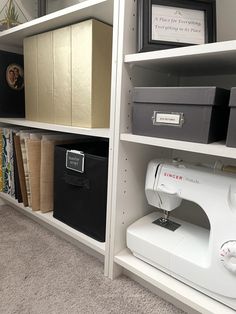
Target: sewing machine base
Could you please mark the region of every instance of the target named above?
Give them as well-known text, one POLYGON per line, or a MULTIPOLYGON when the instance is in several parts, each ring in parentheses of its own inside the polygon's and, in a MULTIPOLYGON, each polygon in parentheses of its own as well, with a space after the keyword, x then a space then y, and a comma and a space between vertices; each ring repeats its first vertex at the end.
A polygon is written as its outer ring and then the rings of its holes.
MULTIPOLYGON (((218 294, 216 289, 221 285, 216 283, 217 277, 221 281, 227 280, 227 273, 225 279, 220 272, 218 273, 212 269, 208 253, 209 237, 209 230, 188 223, 174 218, 170 219, 181 225, 176 231, 171 231, 152 223, 157 219, 161 217, 161 213, 155 212, 140 219, 131 225, 127 230, 127 246, 132 251, 135 256, 177 279, 228 306, 236 310, 236 298, 234 298, 222 295, 222 290, 218 294)), ((226 294, 231 292, 226 290, 226 294)))

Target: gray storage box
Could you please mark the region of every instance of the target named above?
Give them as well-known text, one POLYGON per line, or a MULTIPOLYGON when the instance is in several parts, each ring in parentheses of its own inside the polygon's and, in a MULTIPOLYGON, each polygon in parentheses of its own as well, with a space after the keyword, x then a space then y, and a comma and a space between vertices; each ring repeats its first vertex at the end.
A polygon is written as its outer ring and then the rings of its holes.
POLYGON ((236 87, 234 87, 231 89, 229 105, 230 107, 230 114, 228 130, 226 144, 226 146, 232 147, 236 147, 236 87))
POLYGON ((221 140, 226 138, 229 112, 228 104, 229 98, 229 91, 227 90, 215 87, 135 87, 133 95, 133 134, 180 140, 204 143, 208 143, 221 140))

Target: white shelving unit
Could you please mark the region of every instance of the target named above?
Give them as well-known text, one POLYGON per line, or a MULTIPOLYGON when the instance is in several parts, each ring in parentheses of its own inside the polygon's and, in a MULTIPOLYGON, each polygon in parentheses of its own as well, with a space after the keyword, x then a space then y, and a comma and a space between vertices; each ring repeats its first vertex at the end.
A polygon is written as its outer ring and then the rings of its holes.
POLYGON ((109 138, 110 136, 110 129, 104 128, 84 128, 61 125, 31 121, 27 120, 23 118, 0 118, 0 123, 12 125, 22 126, 26 127, 42 129, 56 131, 60 132, 78 134, 92 136, 98 137, 109 138))
MULTIPOLYGON (((123 272, 140 281, 153 290, 162 291, 166 297, 170 296, 182 303, 181 307, 188 312, 191 307, 193 313, 236 313, 232 309, 175 279, 135 257, 127 248, 126 241, 126 231, 128 226, 137 220, 155 209, 147 204, 144 188, 147 163, 152 159, 179 157, 188 161, 206 162, 213 163, 218 160, 232 164, 236 164, 236 149, 225 146, 224 142, 205 144, 142 136, 132 134, 132 91, 134 86, 216 86, 229 88, 236 85, 236 40, 230 40, 236 37, 232 33, 227 35, 227 31, 220 32, 222 41, 216 43, 141 53, 136 53, 136 40, 137 36, 136 13, 137 0, 128 1, 120 0, 120 16, 117 74, 117 91, 116 116, 120 125, 116 125, 114 149, 116 153, 114 160, 112 206, 110 258, 109 273, 110 277, 114 278, 123 272), (225 41, 222 34, 226 34, 229 41, 225 41)), ((230 5, 235 9, 235 3, 231 1, 217 1, 217 6, 221 11, 217 11, 218 24, 224 28, 222 21, 224 18, 225 6, 230 5)), ((199 213, 198 222, 204 224, 206 217, 203 211, 199 213)), ((187 219, 196 219, 194 211, 187 219)), ((189 213, 192 209, 187 207, 189 213)), ((228 28, 230 23, 226 23, 228 28)))
POLYGON ((4 193, 0 193, 0 198, 5 202, 16 208, 24 214, 71 241, 78 246, 87 249, 91 253, 100 258, 104 261, 104 274, 108 276, 109 250, 109 232, 112 185, 113 151, 113 138, 115 118, 115 107, 116 73, 117 51, 118 29, 118 15, 113 13, 119 11, 119 1, 115 0, 88 0, 52 13, 20 25, 0 33, 0 49, 12 52, 23 53, 23 39, 27 37, 76 23, 87 19, 94 18, 113 26, 112 68, 111 83, 110 120, 110 128, 83 128, 30 121, 25 119, 15 118, 0 118, 0 124, 14 125, 55 131, 97 137, 101 137, 109 140, 108 182, 107 201, 107 222, 106 243, 101 243, 69 227, 65 224, 53 218, 52 213, 43 214, 39 212, 33 212, 31 208, 25 207, 4 193))
MULTIPOLYGON (((156 269, 133 256, 126 246, 126 230, 129 225, 152 210, 147 204, 144 193, 144 185, 147 163, 154 158, 168 158, 179 156, 188 160, 208 161, 213 162, 219 157, 236 164, 236 149, 227 147, 223 143, 203 144, 133 135, 132 130, 131 112, 132 102, 132 90, 134 86, 153 86, 216 85, 229 88, 236 85, 236 39, 223 42, 224 38, 229 39, 235 38, 234 27, 231 34, 227 34, 230 24, 228 20, 224 31, 220 32, 222 42, 210 44, 136 54, 136 45, 137 19, 136 12, 137 0, 89 0, 42 17, 0 33, 0 49, 11 51, 22 51, 22 44, 25 37, 40 33, 77 22, 92 17, 113 25, 113 42, 111 110, 109 129, 88 129, 42 123, 20 119, 13 119, 1 118, 0 123, 52 130, 62 132, 87 135, 109 139, 109 159, 106 244, 102 244, 76 231, 53 218, 51 213, 45 215, 22 206, 5 194, 1 193, 0 197, 7 203, 51 229, 71 239, 78 244, 82 244, 103 256, 105 260, 105 275, 114 278, 123 272, 128 273, 145 282, 150 288, 159 289, 166 295, 178 300, 182 307, 192 308, 193 312, 210 313, 235 313, 231 309, 156 269)), ((217 0, 218 12, 218 25, 224 28, 225 8, 230 4, 236 9, 234 0, 217 0)))
POLYGON ((78 22, 90 18, 95 18, 112 25, 113 23, 113 0, 88 0, 50 14, 41 17, 25 23, 11 29, 4 31, 0 33, 0 44, 1 50, 4 45, 7 50, 13 51, 22 51, 23 39, 30 36, 41 33, 78 22))
POLYGON ((206 144, 190 142, 158 138, 149 137, 137 135, 127 133, 123 133, 120 137, 121 141, 127 142, 136 143, 147 145, 172 149, 185 151, 198 153, 202 154, 228 158, 236 158, 236 149, 229 147, 225 146, 225 142, 218 142, 210 144, 206 144))
POLYGON ((158 270, 144 262, 136 258, 132 255, 128 249, 123 249, 115 258, 115 262, 129 271, 133 273, 147 282, 153 285, 177 300, 180 300, 190 307, 194 307, 194 309, 200 313, 229 314, 236 313, 233 310, 209 298, 205 295, 201 293, 194 289, 189 288, 188 286, 161 271, 158 270))
POLYGON ((201 74, 208 70, 211 74, 224 73, 235 73, 236 69, 235 59, 236 55, 236 39, 231 41, 219 42, 202 45, 184 47, 150 52, 130 54, 125 55, 124 62, 128 64, 149 68, 162 71, 180 74, 201 74))

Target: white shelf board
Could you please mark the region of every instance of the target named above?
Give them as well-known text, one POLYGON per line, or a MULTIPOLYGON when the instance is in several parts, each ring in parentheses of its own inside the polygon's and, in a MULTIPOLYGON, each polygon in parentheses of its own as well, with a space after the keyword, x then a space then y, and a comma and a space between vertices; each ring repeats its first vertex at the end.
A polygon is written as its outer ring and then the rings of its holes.
POLYGON ((198 74, 220 74, 235 73, 236 69, 236 39, 231 41, 220 42, 201 45, 197 45, 178 48, 169 49, 147 52, 131 54, 126 55, 124 61, 129 64, 159 70, 159 71, 189 75, 198 74))
POLYGON ((152 285, 160 289, 164 292, 168 294, 201 313, 222 314, 231 314, 235 313, 235 311, 224 305, 212 299, 198 291, 181 282, 148 264, 144 262, 133 256, 133 255, 127 248, 114 257, 114 261, 118 264, 127 270, 138 276, 146 281, 152 285))
POLYGON ((52 212, 44 213, 39 212, 41 211, 32 211, 32 209, 28 207, 24 207, 24 205, 20 203, 7 194, 0 192, 0 197, 4 200, 9 204, 16 208, 24 214, 40 223, 47 224, 51 230, 57 230, 73 239, 81 243, 99 253, 102 255, 105 255, 105 243, 97 241, 90 237, 72 228, 60 221, 54 218, 52 212))
POLYGON ((0 42, 1 46, 5 45, 8 47, 18 47, 18 48, 23 46, 23 39, 30 36, 51 30, 78 22, 92 17, 100 20, 109 24, 112 24, 113 20, 113 0, 88 0, 83 2, 49 14, 36 19, 30 21, 0 33, 0 42))
POLYGON ((160 147, 173 149, 209 155, 236 159, 236 148, 228 147, 222 142, 218 142, 209 144, 205 144, 192 142, 180 141, 168 139, 136 135, 127 133, 123 133, 120 138, 123 141, 148 145, 160 147))
POLYGON ((0 123, 8 124, 27 127, 34 128, 42 129, 61 132, 76 134, 86 135, 90 136, 108 138, 110 137, 110 129, 104 128, 84 128, 68 126, 54 124, 38 122, 34 121, 30 121, 23 118, 0 118, 0 123))

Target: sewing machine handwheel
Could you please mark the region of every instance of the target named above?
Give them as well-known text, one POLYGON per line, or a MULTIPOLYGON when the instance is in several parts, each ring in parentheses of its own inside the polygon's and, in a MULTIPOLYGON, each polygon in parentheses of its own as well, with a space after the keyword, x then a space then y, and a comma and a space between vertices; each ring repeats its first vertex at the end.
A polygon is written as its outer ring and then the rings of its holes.
POLYGON ((230 240, 232 241, 228 241, 223 244, 220 250, 220 256, 224 266, 227 270, 236 275, 236 240, 230 240))

